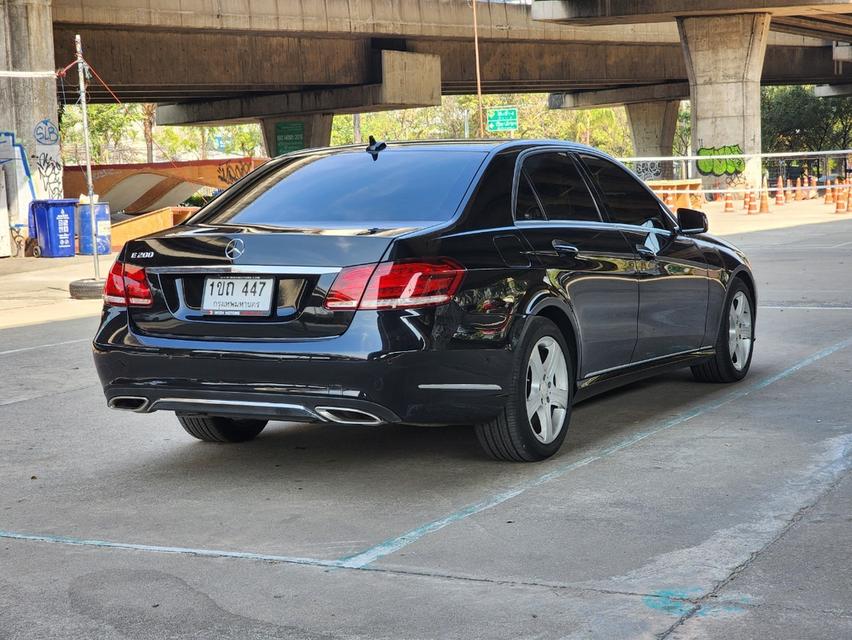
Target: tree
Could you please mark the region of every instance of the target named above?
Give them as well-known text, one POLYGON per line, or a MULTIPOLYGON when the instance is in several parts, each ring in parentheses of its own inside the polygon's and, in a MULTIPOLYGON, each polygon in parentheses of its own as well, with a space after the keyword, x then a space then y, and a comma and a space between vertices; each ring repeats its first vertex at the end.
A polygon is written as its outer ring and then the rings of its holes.
POLYGON ((807 151, 816 151, 848 148, 852 134, 852 101, 844 97, 822 98, 816 97, 812 86, 785 86, 781 87, 765 87, 762 91, 762 144, 764 152, 807 151))
POLYGON ((156 110, 156 104, 148 103, 144 103, 141 110, 143 121, 143 133, 146 145, 146 158, 148 163, 154 163, 154 156, 153 152, 154 148, 153 132, 156 110))

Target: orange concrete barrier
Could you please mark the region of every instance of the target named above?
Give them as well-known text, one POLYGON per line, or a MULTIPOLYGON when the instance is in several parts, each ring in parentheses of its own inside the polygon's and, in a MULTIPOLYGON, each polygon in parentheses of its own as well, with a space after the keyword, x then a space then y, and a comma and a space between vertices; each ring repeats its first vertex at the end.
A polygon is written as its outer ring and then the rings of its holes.
POLYGON ((726 192, 724 196, 724 213, 734 213, 735 209, 734 208, 733 196, 730 192, 726 192))

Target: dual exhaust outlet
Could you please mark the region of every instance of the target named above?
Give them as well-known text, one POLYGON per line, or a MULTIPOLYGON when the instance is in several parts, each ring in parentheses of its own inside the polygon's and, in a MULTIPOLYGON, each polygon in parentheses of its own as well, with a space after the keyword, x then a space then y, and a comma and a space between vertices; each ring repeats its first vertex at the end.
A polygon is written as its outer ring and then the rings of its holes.
MULTIPOLYGON (((383 420, 371 413, 358 409, 344 407, 324 406, 317 406, 312 410, 303 406, 298 406, 304 413, 318 417, 323 421, 328 422, 347 425, 376 425, 383 424, 383 420)), ((116 396, 108 400, 108 406, 113 409, 129 411, 140 413, 146 413, 156 410, 157 401, 152 402, 145 397, 135 396, 116 396)), ((205 410, 214 409, 217 405, 216 401, 204 400, 205 410)), ((221 406, 230 408, 229 414, 233 412, 233 407, 240 404, 232 401, 221 403, 221 406)), ((293 409, 295 405, 283 403, 277 406, 293 409)), ((186 404, 192 405, 192 399, 185 399, 186 404)), ((275 407, 276 403, 267 403, 271 407, 275 407)), ((168 400, 174 402, 173 398, 168 400)))

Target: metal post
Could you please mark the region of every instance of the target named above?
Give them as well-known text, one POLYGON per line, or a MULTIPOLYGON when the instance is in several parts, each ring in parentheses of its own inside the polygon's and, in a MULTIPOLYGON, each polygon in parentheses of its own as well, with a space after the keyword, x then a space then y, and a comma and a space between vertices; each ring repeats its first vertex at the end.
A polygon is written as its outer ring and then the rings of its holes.
POLYGON ((464 138, 467 139, 470 137, 470 114, 469 110, 465 109, 463 113, 464 113, 464 138))
POLYGON ((97 236, 96 219, 94 203, 94 191, 91 164, 91 153, 89 135, 86 93, 86 64, 83 58, 81 39, 79 33, 75 38, 76 56, 79 76, 80 96, 84 141, 88 195, 90 211, 93 259, 95 279, 100 281, 100 274, 97 244, 97 236))
POLYGON ((353 115, 353 140, 355 144, 362 144, 361 129, 361 114, 357 113, 353 115))
POLYGON ((479 134, 480 138, 485 138, 485 133, 484 118, 482 98, 480 62, 478 32, 477 9, 477 4, 478 0, 471 0, 473 15, 474 39, 477 89, 479 120, 479 134))

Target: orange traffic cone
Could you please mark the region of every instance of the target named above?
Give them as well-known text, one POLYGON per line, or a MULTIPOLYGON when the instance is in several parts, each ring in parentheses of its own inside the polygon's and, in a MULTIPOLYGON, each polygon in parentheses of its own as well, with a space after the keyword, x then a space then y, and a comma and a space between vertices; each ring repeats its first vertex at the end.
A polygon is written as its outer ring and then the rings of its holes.
POLYGON ((846 186, 843 180, 838 180, 836 184, 836 189, 835 198, 836 202, 835 209, 835 213, 839 214, 847 212, 847 203, 848 195, 846 186))
POLYGON ((733 195, 729 192, 725 192, 724 197, 724 213, 734 213, 735 209, 734 208, 733 195))
POLYGON ((746 190, 743 197, 743 210, 747 211, 749 208, 749 203, 751 196, 750 185, 746 185, 746 190))
POLYGON ((850 212, 850 207, 852 207, 852 180, 846 179, 845 197, 846 203, 846 212, 850 212))
POLYGON ((803 200, 802 185, 802 180, 800 176, 796 181, 795 190, 795 201, 799 201, 803 200))
POLYGON ((783 179, 779 175, 777 182, 776 190, 775 201, 776 206, 783 206, 785 203, 783 179))
POLYGON ((814 199, 818 198, 818 181, 816 176, 812 175, 810 179, 811 192, 809 198, 814 199))
POLYGON ((760 206, 759 213, 769 213, 770 211, 769 206, 768 187, 766 179, 764 179, 763 184, 763 188, 760 195, 760 206))
POLYGON ((827 179, 826 181, 824 199, 824 205, 831 205, 835 204, 834 192, 832 185, 831 180, 827 179))
POLYGON ((760 198, 759 193, 756 191, 750 194, 748 211, 748 215, 755 215, 759 213, 759 209, 758 207, 760 198))
POLYGON ((785 192, 785 203, 789 203, 793 198, 792 189, 792 181, 788 177, 787 184, 785 192))

